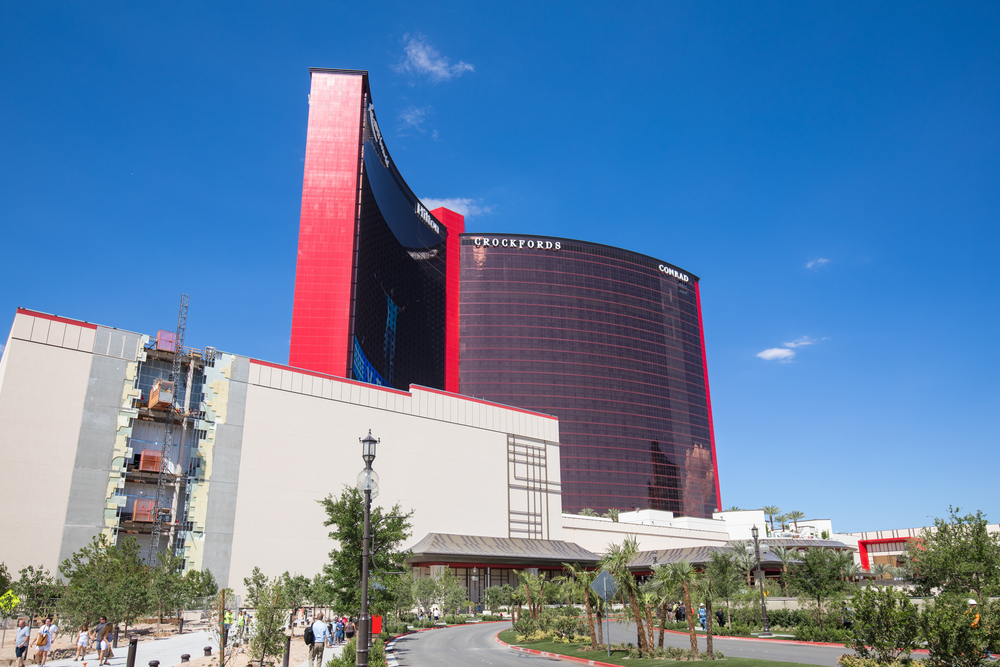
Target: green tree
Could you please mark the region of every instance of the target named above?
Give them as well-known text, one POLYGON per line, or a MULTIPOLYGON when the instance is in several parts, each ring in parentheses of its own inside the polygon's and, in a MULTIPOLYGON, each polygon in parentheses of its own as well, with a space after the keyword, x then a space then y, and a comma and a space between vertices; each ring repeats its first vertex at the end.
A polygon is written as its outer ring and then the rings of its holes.
POLYGON ((627 536, 621 544, 610 544, 608 550, 602 559, 602 566, 609 571, 618 583, 620 593, 631 611, 634 622, 636 623, 640 652, 644 657, 648 655, 652 647, 648 645, 644 628, 643 616, 639 601, 637 583, 629 568, 638 551, 638 542, 634 536, 627 536))
POLYGON ((597 597, 593 592, 590 586, 596 578, 599 572, 595 570, 586 570, 580 564, 566 563, 562 563, 567 577, 575 582, 582 589, 582 593, 588 624, 591 643, 591 647, 596 649, 597 643, 597 639, 592 606, 592 599, 597 597))
POLYGON ((916 606, 912 604, 907 596, 888 587, 869 586, 858 592, 852 600, 853 611, 852 626, 848 633, 847 646, 856 651, 859 657, 874 660, 881 665, 888 665, 901 658, 909 658, 910 652, 916 647, 920 628, 920 615, 916 606))
POLYGON ((683 560, 668 564, 661 568, 667 580, 682 591, 688 626, 692 654, 697 661, 699 653, 694 620, 694 611, 691 604, 691 588, 698 578, 698 574, 687 560, 683 560))
POLYGON ((438 584, 438 580, 434 577, 416 577, 413 581, 413 595, 424 614, 428 619, 433 617, 431 609, 437 603, 440 598, 440 588, 438 584))
POLYGON ((489 610, 492 615, 500 615, 505 604, 504 597, 504 593, 501 586, 491 586, 484 591, 483 598, 484 607, 489 610))
POLYGON ((782 565, 782 573, 780 577, 780 581, 782 588, 783 595, 788 598, 788 576, 789 566, 793 564, 797 559, 798 552, 793 548, 789 547, 777 546, 771 548, 771 552, 778 558, 782 565))
POLYGON ((6 563, 0 562, 0 595, 11 589, 12 580, 5 564, 6 563))
MULTIPOLYGON (((363 550, 364 496, 354 487, 346 485, 338 499, 331 495, 320 501, 327 515, 324 525, 334 527, 328 536, 339 545, 329 553, 330 561, 324 566, 323 573, 337 592, 339 607, 359 616, 361 609, 361 563, 363 550)), ((403 569, 406 553, 399 550, 401 545, 411 534, 411 523, 412 511, 404 516, 400 507, 397 503, 387 514, 378 506, 371 507, 371 553, 370 571, 375 579, 384 576, 377 574, 379 570, 386 572, 397 572, 403 569)), ((374 609, 392 609, 392 602, 389 598, 391 588, 383 583, 382 587, 369 586, 369 605, 374 609)))
POLYGON ((920 595, 929 596, 935 591, 965 595, 971 592, 980 602, 984 602, 988 596, 1000 594, 1000 533, 987 532, 987 520, 980 510, 973 514, 960 515, 960 508, 950 508, 948 519, 935 518, 934 529, 923 529, 918 539, 909 542, 907 552, 903 558, 906 578, 912 582, 920 595))
POLYGON ((924 662, 929 667, 979 667, 988 663, 986 656, 987 647, 996 645, 1000 638, 1000 628, 997 617, 998 603, 980 604, 972 611, 967 606, 965 596, 944 594, 924 608, 920 616, 921 632, 930 656, 924 662))
POLYGON ((60 564, 59 569, 66 583, 65 593, 60 604, 61 612, 66 615, 72 624, 86 623, 93 625, 111 604, 109 596, 114 587, 111 547, 104 535, 93 538, 92 542, 80 548, 60 564))
POLYGON ((391 587, 390 594, 393 604, 392 612, 398 622, 402 619, 402 614, 408 612, 416 606, 416 599, 414 593, 414 581, 412 569, 408 567, 406 575, 390 577, 388 584, 391 587))
POLYGON ((752 542, 745 540, 732 541, 729 546, 731 550, 735 564, 745 579, 747 587, 752 585, 752 575, 756 568, 756 556, 752 542))
POLYGON ((14 592, 21 600, 20 606, 29 616, 29 627, 34 618, 42 615, 51 613, 55 610, 59 595, 59 586, 48 570, 43 567, 36 569, 32 566, 28 566, 19 571, 19 579, 11 586, 14 592))
POLYGON ((712 577, 703 575, 696 579, 693 587, 698 599, 705 605, 706 621, 706 652, 709 659, 714 660, 713 631, 713 623, 714 619, 713 606, 713 600, 718 596, 718 592, 715 587, 715 583, 712 577))
POLYGON ((210 607, 211 601, 218 593, 218 585, 212 572, 207 568, 203 570, 189 570, 183 574, 184 607, 190 609, 195 608, 206 609, 210 607))
POLYGON ((800 555, 800 562, 793 567, 790 573, 791 584, 806 598, 817 603, 819 626, 824 628, 823 611, 823 602, 831 596, 843 590, 845 585, 840 575, 839 559, 835 551, 823 548, 811 549, 800 555))
POLYGON ((726 512, 730 512, 741 511, 741 510, 742 509, 737 506, 734 505, 722 511, 726 512))
POLYGON ((152 570, 149 582, 154 605, 157 609, 158 623, 162 623, 165 611, 172 611, 177 610, 184 605, 186 589, 181 571, 183 567, 183 559, 175 554, 167 552, 158 552, 157 557, 157 566, 152 570))
POLYGON ((785 516, 785 520, 794 522, 795 528, 795 532, 798 533, 799 531, 797 520, 805 518, 805 514, 803 512, 796 510, 788 512, 785 516))
POLYGON ((780 507, 776 506, 765 506, 761 509, 768 515, 770 526, 770 530, 773 534, 774 530, 774 520, 776 516, 781 512, 780 507))
POLYGON ((457 614, 467 595, 466 589, 454 574, 449 569, 439 578, 438 582, 440 599, 444 613, 448 613, 457 614))
POLYGON ((732 551, 726 551, 715 551, 711 553, 710 558, 705 567, 705 575, 712 580, 712 587, 718 598, 726 602, 727 626, 731 627, 731 603, 732 599, 744 585, 732 551))
POLYGON ((124 621, 126 636, 129 625, 134 625, 136 619, 155 608, 155 602, 149 585, 150 569, 142 559, 140 546, 134 538, 126 537, 109 550, 112 571, 111 578, 113 583, 109 592, 110 605, 108 619, 115 625, 124 621))
POLYGON ((620 510, 613 508, 609 508, 602 516, 606 518, 610 518, 615 523, 619 522, 620 510))
POLYGON ((255 610, 249 641, 250 656, 256 660, 258 655, 261 667, 267 657, 278 657, 283 653, 286 635, 283 631, 287 609, 290 605, 287 596, 288 591, 281 576, 270 579, 263 575, 259 568, 255 567, 251 575, 243 580, 247 593, 246 599, 255 610))
POLYGON ((327 576, 321 572, 313 577, 309 594, 309 599, 318 606, 329 607, 333 605, 337 597, 337 592, 333 585, 327 576))

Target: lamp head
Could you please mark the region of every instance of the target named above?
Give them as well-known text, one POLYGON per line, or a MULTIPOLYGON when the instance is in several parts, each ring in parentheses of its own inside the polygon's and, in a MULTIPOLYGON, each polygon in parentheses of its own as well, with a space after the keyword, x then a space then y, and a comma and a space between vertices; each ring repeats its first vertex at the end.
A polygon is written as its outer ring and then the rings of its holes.
POLYGON ((376 456, 376 445, 381 441, 373 437, 370 429, 368 435, 360 440, 362 447, 362 452, 363 458, 367 467, 370 468, 376 456))
POLYGON ((758 537, 759 533, 758 528, 754 524, 751 531, 753 539, 756 540, 758 537))

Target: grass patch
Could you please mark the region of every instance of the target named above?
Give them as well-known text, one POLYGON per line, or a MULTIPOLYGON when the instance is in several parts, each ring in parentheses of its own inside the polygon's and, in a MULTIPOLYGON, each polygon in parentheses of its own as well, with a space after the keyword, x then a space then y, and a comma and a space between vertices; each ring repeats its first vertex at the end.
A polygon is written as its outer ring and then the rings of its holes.
POLYGON ((504 630, 497 635, 501 641, 535 650, 581 658, 627 667, 662 667, 667 664, 686 665, 713 665, 729 667, 816 667, 808 664, 745 658, 728 657, 720 661, 675 661, 659 659, 627 659, 627 652, 612 650, 610 659, 605 651, 577 651, 582 644, 572 643, 556 643, 547 641, 521 644, 516 644, 516 634, 511 630, 504 630))

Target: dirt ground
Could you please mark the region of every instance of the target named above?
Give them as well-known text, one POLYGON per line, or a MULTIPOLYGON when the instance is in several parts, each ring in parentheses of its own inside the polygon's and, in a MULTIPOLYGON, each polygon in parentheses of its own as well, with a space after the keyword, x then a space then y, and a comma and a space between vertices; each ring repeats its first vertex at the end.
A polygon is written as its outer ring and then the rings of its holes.
MULTIPOLYGON (((302 628, 295 628, 296 633, 292 638, 290 646, 290 652, 289 667, 297 667, 308 660, 308 647, 304 642, 302 635, 302 628)), ((184 667, 219 667, 219 659, 217 653, 213 651, 213 656, 193 658, 188 662, 184 667)), ((243 652, 239 652, 227 660, 226 667, 248 667, 252 657, 243 652)), ((282 663, 282 657, 266 660, 265 665, 269 662, 274 662, 276 667, 280 667, 282 663)))
MULTIPOLYGON (((48 658, 49 661, 67 658, 73 658, 76 652, 77 627, 67 628, 60 626, 48 658)), ((138 638, 139 643, 176 635, 179 627, 166 623, 161 625, 144 623, 128 627, 128 636, 138 638)), ((14 662, 16 627, 8 627, 3 645, 0 649, 0 667, 6 667, 14 662)), ((191 623, 185 622, 184 634, 204 629, 208 626, 203 623, 191 623)), ((128 642, 124 634, 120 632, 117 652, 128 651, 128 642)), ((34 665, 34 651, 32 647, 26 664, 34 665)), ((88 651, 88 656, 96 660, 96 651, 92 646, 88 651)), ((32 631, 32 644, 39 626, 36 623, 32 631)))

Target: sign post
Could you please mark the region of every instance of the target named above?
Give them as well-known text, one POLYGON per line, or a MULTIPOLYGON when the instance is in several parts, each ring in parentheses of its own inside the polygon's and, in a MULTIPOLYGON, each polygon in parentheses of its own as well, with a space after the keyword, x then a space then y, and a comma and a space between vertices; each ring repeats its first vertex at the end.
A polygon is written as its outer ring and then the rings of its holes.
MULTIPOLYGON (((612 599, 618 590, 618 584, 610 573, 606 570, 602 570, 591 585, 591 589, 608 605, 612 599)), ((610 614, 605 613, 606 622, 607 652, 610 658, 610 614)))

